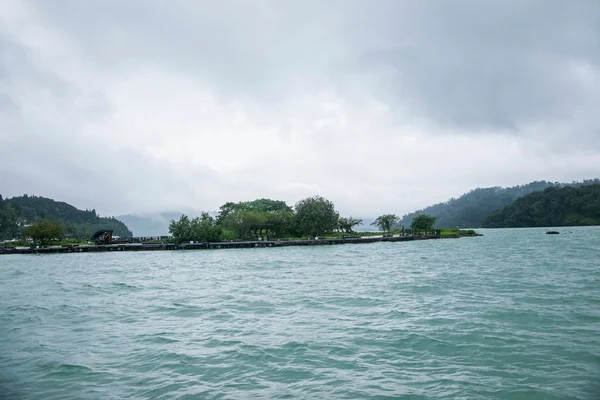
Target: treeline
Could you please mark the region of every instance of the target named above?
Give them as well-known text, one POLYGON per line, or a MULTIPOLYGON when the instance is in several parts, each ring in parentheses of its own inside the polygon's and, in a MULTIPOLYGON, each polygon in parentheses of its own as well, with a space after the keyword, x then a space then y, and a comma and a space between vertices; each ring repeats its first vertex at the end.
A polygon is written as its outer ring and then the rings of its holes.
POLYGON ((95 231, 103 229, 114 230, 113 234, 122 237, 132 237, 132 232, 122 222, 112 217, 107 218, 98 216, 95 210, 80 210, 66 203, 38 196, 23 195, 16 197, 4 199, 0 195, 0 240, 13 239, 21 236, 24 228, 40 221, 57 221, 63 226, 65 235, 79 239, 88 239, 95 231))
POLYGON ((548 188, 577 187, 600 183, 600 179, 592 179, 580 182, 564 183, 541 181, 537 181, 526 184, 505 188, 500 187, 480 188, 475 189, 457 198, 453 198, 445 202, 436 204, 403 216, 400 223, 406 226, 410 225, 414 217, 421 214, 427 214, 437 218, 436 227, 481 228, 485 219, 491 213, 512 203, 519 198, 534 192, 542 191, 548 188))
POLYGON ((172 220, 169 226, 169 231, 177 241, 193 240, 198 241, 212 241, 242 239, 253 239, 258 236, 283 237, 302 235, 318 236, 332 232, 339 227, 339 215, 332 202, 319 196, 308 198, 297 203, 293 209, 283 201, 267 199, 258 199, 253 201, 233 203, 229 202, 222 205, 216 218, 204 213, 199 217, 191 219, 183 214, 179 220, 172 220))
POLYGON ((539 192, 532 193, 518 199, 513 203, 492 213, 483 221, 483 227, 488 228, 521 227, 543 227, 600 225, 600 183, 577 187, 551 187, 539 192))
POLYGON ((11 239, 17 237, 20 231, 20 228, 18 223, 19 215, 19 211, 18 207, 14 204, 10 203, 3 199, 2 195, 0 195, 0 240, 11 239))
MULTIPOLYGON (((336 232, 347 234, 354 233, 353 228, 362 224, 362 220, 351 217, 341 217, 335 207, 334 203, 320 196, 315 196, 300 200, 292 208, 283 201, 267 199, 258 199, 253 201, 233 203, 229 202, 221 206, 217 217, 212 217, 207 212, 196 218, 190 219, 187 215, 182 215, 179 220, 172 220, 169 226, 169 231, 176 241, 212 241, 266 238, 303 237, 315 237, 327 235, 336 232)), ((373 225, 384 231, 390 231, 400 218, 393 214, 386 214, 377 218, 373 225)), ((415 229, 430 229, 435 221, 433 217, 423 216, 415 220, 415 229)))

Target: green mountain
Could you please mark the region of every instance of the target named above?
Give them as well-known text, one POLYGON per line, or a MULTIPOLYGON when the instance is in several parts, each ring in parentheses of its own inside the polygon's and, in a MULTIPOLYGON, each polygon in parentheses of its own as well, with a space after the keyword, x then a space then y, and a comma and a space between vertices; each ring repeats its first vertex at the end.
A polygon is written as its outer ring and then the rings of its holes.
POLYGON ((488 228, 521 227, 546 227, 567 226, 600 225, 600 183, 578 187, 547 188, 543 191, 532 193, 518 199, 513 203, 490 214, 483 222, 483 227, 488 228))
POLYGON ((102 229, 110 229, 114 231, 114 235, 125 237, 131 237, 132 233, 124 223, 112 217, 107 218, 98 216, 95 210, 80 210, 66 203, 42 197, 25 195, 17 197, 3 199, 0 195, 0 239, 11 239, 18 236, 22 227, 41 219, 49 219, 61 221, 64 225, 67 233, 77 238, 87 239, 96 231, 102 229))
POLYGON ((400 225, 409 226, 415 216, 423 213, 437 217, 435 226, 438 227, 481 228, 486 217, 496 210, 500 209, 512 203, 520 197, 549 188, 574 187, 600 183, 600 179, 594 179, 581 182, 564 183, 541 181, 537 181, 522 185, 504 188, 500 187, 480 188, 475 189, 457 198, 453 198, 445 202, 436 204, 403 216, 400 225))

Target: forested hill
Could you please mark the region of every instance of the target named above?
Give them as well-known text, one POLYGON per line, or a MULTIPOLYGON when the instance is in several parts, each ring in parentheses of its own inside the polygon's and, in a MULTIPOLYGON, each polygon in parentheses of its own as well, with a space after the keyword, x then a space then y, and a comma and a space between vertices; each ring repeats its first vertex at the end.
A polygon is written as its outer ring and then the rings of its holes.
POLYGON ((67 233, 82 239, 88 238, 96 231, 102 229, 110 229, 114 231, 114 235, 125 237, 133 236, 131 232, 121 221, 111 217, 107 218, 99 217, 95 210, 80 210, 66 203, 42 197, 25 195, 22 196, 4 199, 0 196, 0 239, 11 239, 16 237, 24 226, 41 219, 57 220, 63 223, 67 233))
POLYGON ((551 187, 559 188, 564 187, 579 187, 583 185, 596 184, 600 183, 600 178, 581 182, 565 183, 555 183, 544 181, 537 181, 522 185, 504 188, 500 187, 480 188, 475 189, 455 199, 451 199, 447 202, 439 203, 403 216, 401 224, 408 227, 415 216, 423 213, 437 217, 436 227, 482 228, 483 220, 493 212, 510 204, 521 197, 534 192, 541 191, 551 187))
POLYGON ((532 193, 518 199, 514 203, 494 212, 484 220, 483 227, 488 228, 521 227, 544 227, 567 226, 600 225, 600 183, 578 187, 547 188, 543 191, 532 193))

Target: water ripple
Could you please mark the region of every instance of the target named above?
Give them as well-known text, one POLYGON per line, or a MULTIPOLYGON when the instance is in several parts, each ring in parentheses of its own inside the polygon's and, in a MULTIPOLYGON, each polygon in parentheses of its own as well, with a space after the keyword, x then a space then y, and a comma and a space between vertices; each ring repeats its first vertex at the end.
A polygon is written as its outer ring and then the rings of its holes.
POLYGON ((569 234, 550 238, 540 229, 486 231, 484 238, 326 247, 178 252, 84 254, 0 257, 0 397, 57 399, 138 398, 174 399, 197 398, 391 398, 588 399, 600 392, 600 228, 569 228, 569 234))

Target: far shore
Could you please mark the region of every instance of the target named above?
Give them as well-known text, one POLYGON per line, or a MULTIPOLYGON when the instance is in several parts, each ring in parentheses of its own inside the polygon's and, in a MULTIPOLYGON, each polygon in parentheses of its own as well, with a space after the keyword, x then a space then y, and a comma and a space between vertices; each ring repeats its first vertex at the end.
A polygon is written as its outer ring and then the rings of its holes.
POLYGON ((348 236, 335 238, 293 239, 250 240, 250 241, 237 240, 214 242, 191 242, 178 244, 162 242, 128 243, 118 243, 102 245, 67 245, 42 247, 36 246, 0 247, 0 254, 46 254, 69 253, 96 252, 131 251, 205 250, 226 249, 257 248, 266 248, 296 246, 315 246, 349 244, 361 244, 381 242, 402 242, 420 240, 425 240, 479 236, 481 234, 453 235, 444 235, 438 234, 393 235, 387 234, 364 236, 348 236))

